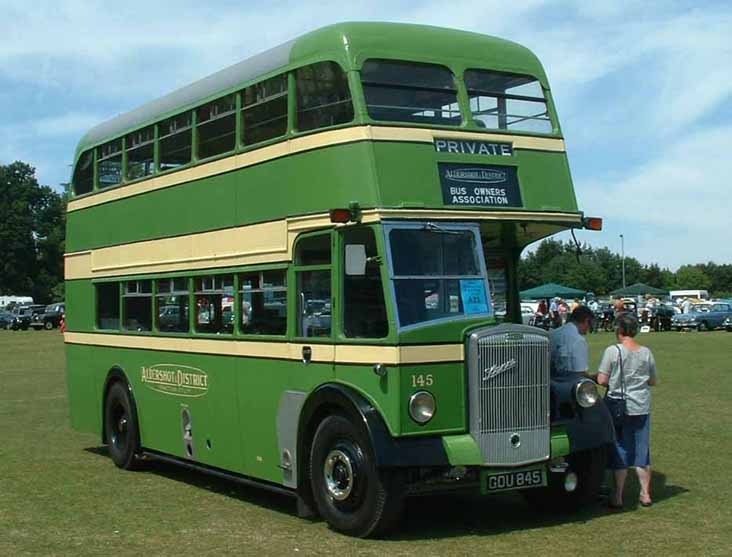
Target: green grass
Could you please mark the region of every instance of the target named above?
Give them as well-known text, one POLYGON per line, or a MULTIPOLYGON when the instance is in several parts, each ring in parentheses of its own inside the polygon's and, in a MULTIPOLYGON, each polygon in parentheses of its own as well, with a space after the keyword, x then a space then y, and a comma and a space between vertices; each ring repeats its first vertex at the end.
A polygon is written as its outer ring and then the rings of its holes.
MULTIPOLYGON (((409 501, 405 521, 388 540, 353 540, 332 532, 323 522, 297 519, 292 500, 158 463, 141 472, 124 472, 115 468, 94 436, 71 431, 68 419, 62 337, 57 331, 0 332, 0 555, 34 554, 151 554, 237 553, 262 555, 334 553, 374 555, 561 554, 728 554, 732 545, 732 488, 732 431, 732 333, 659 333, 641 337, 655 352, 661 381, 654 394, 652 445, 655 505, 647 510, 635 506, 637 483, 628 484, 626 512, 610 514, 599 505, 575 516, 536 514, 516 493, 484 498, 474 496, 421 498, 409 501)), ((603 348, 613 340, 610 334, 590 337, 592 360, 596 366, 603 348)))

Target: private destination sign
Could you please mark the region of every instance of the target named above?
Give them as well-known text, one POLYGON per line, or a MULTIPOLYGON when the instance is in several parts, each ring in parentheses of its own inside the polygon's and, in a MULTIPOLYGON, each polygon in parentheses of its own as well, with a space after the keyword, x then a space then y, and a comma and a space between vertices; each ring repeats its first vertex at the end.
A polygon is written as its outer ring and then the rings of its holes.
POLYGON ((450 163, 438 163, 444 205, 504 207, 519 207, 523 206, 517 175, 516 168, 511 166, 504 166, 450 163))
POLYGON ((474 155, 506 156, 510 157, 513 156, 513 148, 511 143, 464 140, 457 140, 441 138, 434 138, 434 145, 437 152, 444 153, 448 153, 474 155))

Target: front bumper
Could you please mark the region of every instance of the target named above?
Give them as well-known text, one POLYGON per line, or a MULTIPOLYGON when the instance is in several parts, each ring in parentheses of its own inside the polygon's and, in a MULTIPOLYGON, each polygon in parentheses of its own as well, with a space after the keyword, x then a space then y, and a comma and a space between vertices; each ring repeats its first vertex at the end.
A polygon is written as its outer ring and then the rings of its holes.
MULTIPOLYGON (((442 441, 449 463, 453 466, 484 466, 484 460, 479 447, 474 438, 469 434, 463 434, 461 435, 451 435, 442 437, 442 441)), ((550 450, 551 448, 550 460, 565 456, 570 453, 570 441, 566 430, 563 426, 552 428, 550 436, 550 450)))

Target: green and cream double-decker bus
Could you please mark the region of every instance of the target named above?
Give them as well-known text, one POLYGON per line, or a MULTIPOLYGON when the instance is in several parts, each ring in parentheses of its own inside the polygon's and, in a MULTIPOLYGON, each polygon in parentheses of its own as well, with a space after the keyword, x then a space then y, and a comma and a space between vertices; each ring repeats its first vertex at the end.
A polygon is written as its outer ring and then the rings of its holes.
POLYGON ((534 54, 516 43, 478 34, 417 25, 350 23, 322 28, 223 70, 90 130, 79 144, 73 168, 73 196, 68 205, 66 270, 68 386, 73 427, 100 435, 117 467, 131 469, 143 459, 162 459, 294 496, 300 515, 320 514, 335 530, 361 537, 381 532, 398 518, 405 496, 439 490, 468 489, 484 493, 520 488, 533 501, 580 504, 593 494, 602 471, 603 445, 613 438, 607 412, 590 380, 552 380, 546 332, 521 325, 516 272, 520 252, 530 243, 562 230, 596 226, 578 210, 560 127, 545 72, 534 54))

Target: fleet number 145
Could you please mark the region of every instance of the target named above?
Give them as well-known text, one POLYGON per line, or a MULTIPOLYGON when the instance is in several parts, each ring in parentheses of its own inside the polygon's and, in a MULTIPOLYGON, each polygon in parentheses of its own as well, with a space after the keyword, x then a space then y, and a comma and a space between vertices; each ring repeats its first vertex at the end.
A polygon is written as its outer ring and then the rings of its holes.
POLYGON ((418 374, 411 376, 412 383, 412 387, 419 387, 432 386, 434 382, 433 374, 418 374))

